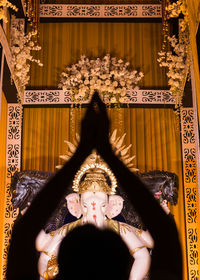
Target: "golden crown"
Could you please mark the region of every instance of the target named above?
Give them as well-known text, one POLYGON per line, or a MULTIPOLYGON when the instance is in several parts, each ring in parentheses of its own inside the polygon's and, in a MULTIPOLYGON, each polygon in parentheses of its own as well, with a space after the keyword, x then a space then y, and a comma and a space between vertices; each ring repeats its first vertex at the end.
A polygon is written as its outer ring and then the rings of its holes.
POLYGON ((104 164, 96 163, 92 164, 88 164, 84 166, 82 166, 78 172, 77 172, 73 181, 73 185, 72 187, 74 191, 79 193, 90 192, 104 192, 110 195, 115 194, 117 185, 117 181, 114 175, 110 169, 104 164), (110 178, 111 184, 111 188, 108 184, 106 180, 105 173, 110 178), (86 176, 82 182, 81 181, 81 180, 86 173, 86 176))

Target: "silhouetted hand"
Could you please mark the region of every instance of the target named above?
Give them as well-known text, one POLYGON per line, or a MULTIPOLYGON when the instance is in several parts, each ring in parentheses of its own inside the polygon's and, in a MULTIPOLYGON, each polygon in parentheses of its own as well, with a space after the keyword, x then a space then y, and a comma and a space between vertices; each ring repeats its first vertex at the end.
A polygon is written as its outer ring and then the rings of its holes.
POLYGON ((81 133, 80 142, 78 148, 79 150, 84 151, 85 156, 88 156, 92 150, 93 149, 95 148, 96 144, 96 138, 98 122, 98 116, 96 113, 96 109, 95 109, 97 105, 96 105, 99 99, 98 94, 99 93, 95 93, 93 96, 85 115, 82 121, 81 126, 81 133))
POLYGON ((93 110, 94 110, 96 115, 95 118, 96 123, 95 124, 95 131, 96 139, 95 143, 97 151, 104 157, 104 156, 109 154, 112 153, 112 149, 111 145, 109 141, 109 121, 106 110, 106 106, 105 105, 100 98, 97 92, 94 96, 93 110))

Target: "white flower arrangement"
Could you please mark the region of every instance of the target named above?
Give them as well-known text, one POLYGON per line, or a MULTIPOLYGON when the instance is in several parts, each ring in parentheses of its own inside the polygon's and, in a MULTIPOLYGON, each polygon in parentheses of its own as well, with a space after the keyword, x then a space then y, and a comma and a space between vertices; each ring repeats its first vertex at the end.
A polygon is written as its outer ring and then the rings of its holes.
POLYGON ((19 90, 20 90, 18 98, 19 98, 19 102, 22 101, 25 88, 28 83, 30 78, 29 74, 30 68, 30 62, 36 62, 39 66, 43 66, 43 64, 38 60, 34 59, 32 54, 30 53, 33 51, 38 51, 42 48, 36 44, 32 37, 36 36, 37 35, 37 31, 30 32, 26 35, 21 31, 16 28, 18 27, 13 27, 12 30, 11 39, 11 43, 12 65, 13 70, 12 73, 12 77, 15 81, 19 90))
POLYGON ((8 21, 4 11, 3 7, 7 7, 12 9, 17 12, 18 10, 18 8, 7 0, 0 0, 0 20, 3 20, 6 24, 8 21))
POLYGON ((65 72, 61 73, 61 81, 58 86, 64 90, 64 91, 68 90, 76 103, 81 103, 90 99, 93 94, 95 90, 98 90, 102 98, 106 104, 114 103, 117 104, 121 103, 126 102, 127 99, 126 94, 128 90, 136 89, 136 86, 143 76, 144 76, 142 72, 132 71, 130 69, 130 62, 125 62, 121 59, 118 60, 116 57, 112 57, 108 54, 102 58, 91 59, 91 60, 84 55, 82 55, 78 63, 74 64, 70 67, 67 67, 65 72))
POLYGON ((167 67, 168 69, 167 75, 168 79, 168 83, 170 87, 170 91, 175 95, 176 101, 176 106, 179 107, 182 103, 182 98, 185 81, 185 80, 187 76, 188 69, 186 51, 186 47, 184 43, 185 42, 178 42, 178 41, 175 36, 171 36, 173 37, 168 37, 168 40, 174 52, 170 51, 166 52, 161 50, 158 54, 159 56, 158 60, 160 67, 167 67))

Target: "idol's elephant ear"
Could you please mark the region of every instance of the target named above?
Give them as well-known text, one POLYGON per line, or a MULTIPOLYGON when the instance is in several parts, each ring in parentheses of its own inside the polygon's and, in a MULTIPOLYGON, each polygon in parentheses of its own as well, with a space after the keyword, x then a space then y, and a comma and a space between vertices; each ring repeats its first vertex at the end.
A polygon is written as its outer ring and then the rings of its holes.
POLYGON ((107 205, 107 210, 106 214, 109 219, 113 218, 120 214, 123 208, 123 201, 124 201, 122 197, 118 195, 110 195, 109 198, 108 207, 107 205))
POLYGON ((66 196, 67 203, 67 207, 70 213, 74 216, 78 218, 80 218, 81 214, 82 214, 81 212, 80 199, 78 194, 76 193, 72 193, 66 196))

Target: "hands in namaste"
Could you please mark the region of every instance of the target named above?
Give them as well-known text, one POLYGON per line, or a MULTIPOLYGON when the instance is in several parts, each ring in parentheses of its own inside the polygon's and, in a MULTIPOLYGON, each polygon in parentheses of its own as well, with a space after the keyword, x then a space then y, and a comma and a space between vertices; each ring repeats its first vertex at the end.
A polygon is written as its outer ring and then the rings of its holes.
POLYGON ((84 149, 87 154, 89 154, 92 150, 92 149, 96 148, 99 153, 103 156, 105 153, 107 154, 113 151, 112 150, 109 140, 109 121, 106 110, 106 106, 105 105, 101 100, 97 92, 95 92, 92 98, 92 100, 89 106, 85 116, 82 122, 81 129, 81 137, 79 147, 80 148, 84 149))

